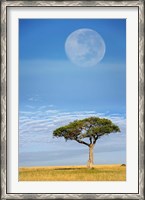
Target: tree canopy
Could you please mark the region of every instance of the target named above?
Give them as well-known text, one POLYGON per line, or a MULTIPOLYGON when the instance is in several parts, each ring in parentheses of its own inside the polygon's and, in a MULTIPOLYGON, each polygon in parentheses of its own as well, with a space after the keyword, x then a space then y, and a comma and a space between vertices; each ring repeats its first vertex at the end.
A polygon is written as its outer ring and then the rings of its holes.
POLYGON ((92 144, 95 144, 97 140, 98 139, 104 135, 106 135, 115 132, 120 132, 120 130, 118 126, 114 124, 111 120, 104 118, 94 117, 90 117, 80 120, 75 120, 74 122, 70 122, 68 125, 60 127, 53 132, 53 136, 58 137, 63 137, 67 140, 74 140, 78 142, 79 143, 89 146, 92 144), (89 142, 84 141, 85 137, 89 139, 89 142))

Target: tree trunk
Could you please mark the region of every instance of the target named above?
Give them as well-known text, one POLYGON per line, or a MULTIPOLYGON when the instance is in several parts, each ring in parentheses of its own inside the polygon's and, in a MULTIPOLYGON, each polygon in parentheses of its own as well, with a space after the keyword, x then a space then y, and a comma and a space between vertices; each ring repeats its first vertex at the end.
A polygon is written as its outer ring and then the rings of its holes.
POLYGON ((94 145, 92 144, 90 144, 89 149, 89 159, 87 165, 88 168, 92 168, 94 163, 93 152, 94 145))

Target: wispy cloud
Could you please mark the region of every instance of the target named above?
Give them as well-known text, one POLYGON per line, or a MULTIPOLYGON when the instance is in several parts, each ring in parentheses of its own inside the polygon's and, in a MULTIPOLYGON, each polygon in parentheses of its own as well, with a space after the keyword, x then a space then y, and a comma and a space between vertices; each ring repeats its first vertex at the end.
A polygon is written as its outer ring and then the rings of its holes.
POLYGON ((77 119, 81 119, 92 116, 104 117, 110 119, 120 127, 121 133, 112 134, 107 136, 105 136, 98 140, 96 146, 94 150, 95 155, 95 159, 98 163, 102 163, 106 162, 108 163, 115 162, 119 162, 119 156, 122 156, 120 162, 125 162, 126 136, 126 119, 124 115, 118 114, 109 115, 106 113, 97 113, 93 110, 89 111, 63 112, 59 110, 53 109, 50 107, 39 107, 38 109, 34 109, 28 112, 22 110, 19 115, 19 164, 27 166, 30 165, 53 165, 57 164, 60 165, 65 163, 69 164, 78 163, 83 164, 86 160, 88 156, 88 151, 87 146, 81 145, 74 141, 66 141, 62 138, 53 138, 53 131, 57 128, 77 119), (106 154, 109 155, 110 159, 105 157, 106 154), (117 156, 115 158, 111 157, 111 155, 117 156), (102 155, 105 159, 104 161, 102 155), (114 152, 113 154, 110 152, 114 152))
MULTIPOLYGON (((55 129, 77 119, 81 119, 92 116, 106 117, 110 119, 115 123, 121 128, 122 133, 117 136, 117 140, 120 142, 119 139, 124 135, 125 135, 126 124, 126 120, 124 116, 112 115, 110 115, 106 116, 105 114, 101 113, 97 113, 94 111, 66 112, 62 112, 58 110, 49 109, 45 107, 41 108, 40 110, 40 108, 34 111, 29 112, 25 111, 21 111, 19 115, 19 139, 20 149, 28 143, 33 143, 38 142, 43 144, 43 142, 54 142, 58 141, 54 139, 52 134, 55 129)), ((115 135, 112 139, 116 138, 115 135)))

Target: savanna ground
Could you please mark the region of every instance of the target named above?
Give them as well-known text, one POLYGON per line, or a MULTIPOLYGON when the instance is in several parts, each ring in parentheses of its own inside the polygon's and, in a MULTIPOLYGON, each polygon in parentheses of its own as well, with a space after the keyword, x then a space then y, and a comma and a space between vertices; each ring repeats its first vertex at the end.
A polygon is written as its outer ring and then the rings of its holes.
POLYGON ((126 181, 126 167, 127 166, 118 164, 119 165, 94 165, 93 169, 89 169, 85 166, 62 166, 36 167, 23 167, 19 168, 19 181, 126 181))

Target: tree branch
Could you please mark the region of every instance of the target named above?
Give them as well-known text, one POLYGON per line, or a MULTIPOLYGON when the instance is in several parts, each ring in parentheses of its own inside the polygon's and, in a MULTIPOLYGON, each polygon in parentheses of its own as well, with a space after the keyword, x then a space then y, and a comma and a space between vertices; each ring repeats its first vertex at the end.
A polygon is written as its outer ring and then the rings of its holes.
POLYGON ((89 146, 89 144, 83 141, 76 139, 77 142, 85 145, 89 146))
POLYGON ((89 137, 90 141, 90 144, 92 144, 92 137, 89 137))
POLYGON ((95 137, 94 138, 93 144, 95 144, 99 136, 98 135, 95 137))

